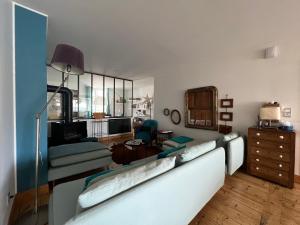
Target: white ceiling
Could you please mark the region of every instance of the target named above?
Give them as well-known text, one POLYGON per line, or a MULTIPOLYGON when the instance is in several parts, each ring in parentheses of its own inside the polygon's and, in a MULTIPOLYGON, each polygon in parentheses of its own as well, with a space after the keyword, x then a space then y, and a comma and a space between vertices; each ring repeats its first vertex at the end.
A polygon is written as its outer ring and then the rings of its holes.
MULTIPOLYGON (((254 3, 250 0, 125 0, 19 0, 17 1, 49 15, 48 45, 49 49, 48 58, 50 58, 57 43, 69 43, 81 49, 84 53, 86 70, 124 77, 134 76, 139 77, 155 75, 157 71, 172 67, 175 65, 207 60, 226 59, 227 54, 244 50, 239 46, 235 44, 236 40, 242 41, 252 35, 258 35, 255 40, 263 40, 264 26, 271 22, 286 24, 285 18, 291 19, 291 13, 298 14, 297 6, 293 10, 292 4, 297 4, 297 1, 288 0, 289 10, 284 11, 281 0, 272 0, 273 12, 268 12, 268 1, 258 1, 254 3), (264 14, 268 15, 264 21, 260 19, 264 14), (218 51, 222 45, 222 52, 218 51), (247 29, 251 26, 251 30, 247 29)), ((257 45, 257 43, 246 42, 242 47, 246 49, 257 45)))

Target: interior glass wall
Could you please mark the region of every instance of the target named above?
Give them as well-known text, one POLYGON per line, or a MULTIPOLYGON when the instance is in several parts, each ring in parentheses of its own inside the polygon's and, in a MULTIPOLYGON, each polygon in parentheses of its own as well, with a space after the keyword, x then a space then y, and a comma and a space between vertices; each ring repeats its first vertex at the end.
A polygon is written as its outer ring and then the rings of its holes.
MULTIPOLYGON (((85 119, 89 118, 89 119, 93 118, 93 112, 103 112, 108 116, 115 116, 119 117, 123 116, 128 117, 132 117, 133 81, 101 75, 88 73, 83 74, 85 75, 70 75, 68 80, 65 82, 64 86, 70 89, 73 94, 73 118, 76 119, 81 118, 85 119)), ((62 98, 60 94, 56 96, 48 107, 48 120, 63 120, 62 98)), ((47 84, 50 85, 59 86, 63 80, 63 73, 56 70, 51 67, 47 67, 47 84)), ((48 95, 48 99, 54 94, 49 92, 48 95)))
POLYGON ((66 87, 70 89, 72 91, 73 95, 73 118, 76 119, 79 117, 78 111, 79 109, 79 90, 78 92, 79 76, 77 75, 70 75, 67 81, 65 82, 64 87, 66 87))
POLYGON ((92 87, 91 78, 91 74, 89 74, 85 73, 84 75, 80 75, 79 78, 79 118, 91 118, 92 114, 91 107, 92 87))
POLYGON ((104 79, 105 82, 104 87, 105 90, 104 95, 104 112, 109 116, 113 116, 114 114, 114 78, 106 77, 104 79))
POLYGON ((93 75, 93 88, 92 99, 93 97, 92 104, 92 109, 93 113, 95 112, 100 113, 104 112, 104 97, 103 80, 104 82, 103 76, 95 75, 93 75))
POLYGON ((133 82, 131 81, 124 80, 124 116, 127 117, 132 117, 132 113, 133 93, 133 82))
POLYGON ((124 116, 123 109, 124 111, 124 89, 123 84, 124 86, 123 80, 119 79, 115 79, 115 116, 120 117, 124 116))

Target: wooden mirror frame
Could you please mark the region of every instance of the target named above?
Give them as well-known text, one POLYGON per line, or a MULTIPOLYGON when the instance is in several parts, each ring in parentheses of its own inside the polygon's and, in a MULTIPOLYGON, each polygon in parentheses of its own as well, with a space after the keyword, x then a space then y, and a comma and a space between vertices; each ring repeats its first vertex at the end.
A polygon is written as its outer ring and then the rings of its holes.
POLYGON ((216 87, 212 86, 205 87, 198 88, 190 89, 185 92, 185 127, 190 128, 210 130, 218 130, 218 91, 216 87), (190 118, 191 114, 193 114, 193 118, 190 118))

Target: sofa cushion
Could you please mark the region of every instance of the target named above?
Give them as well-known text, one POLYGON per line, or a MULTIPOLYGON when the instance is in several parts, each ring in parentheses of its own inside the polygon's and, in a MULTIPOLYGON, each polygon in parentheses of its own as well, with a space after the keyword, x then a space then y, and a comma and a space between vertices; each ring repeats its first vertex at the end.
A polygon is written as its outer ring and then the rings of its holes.
POLYGON ((55 158, 50 158, 50 165, 53 167, 65 166, 68 165, 86 161, 107 157, 111 157, 112 154, 113 153, 106 149, 102 150, 100 150, 92 151, 84 153, 79 154, 69 155, 63 157, 55 158))
POLYGON ((218 146, 216 147, 221 147, 226 148, 227 143, 232 140, 240 136, 237 134, 239 133, 233 132, 225 135, 224 135, 218 139, 216 145, 218 146))
POLYGON ((100 203, 120 193, 145 181, 161 174, 175 167, 175 157, 167 157, 169 158, 160 159, 132 169, 124 171, 123 173, 120 173, 113 176, 109 176, 96 182, 89 187, 78 196, 78 202, 81 208, 86 208, 100 203))
POLYGON ((161 152, 157 155, 157 159, 159 159, 167 157, 173 155, 171 156, 177 155, 178 152, 186 147, 185 145, 182 146, 170 148, 161 152))
POLYGON ((90 152, 98 150, 108 149, 109 148, 105 145, 98 142, 83 142, 81 143, 67 144, 63 145, 55 146, 50 147, 48 153, 49 151, 49 158, 52 159, 63 157, 71 155, 80 154, 88 152, 90 152))
POLYGON ((211 141, 190 147, 184 149, 183 152, 178 155, 177 160, 178 163, 183 163, 189 161, 198 157, 216 148, 216 141, 211 141))

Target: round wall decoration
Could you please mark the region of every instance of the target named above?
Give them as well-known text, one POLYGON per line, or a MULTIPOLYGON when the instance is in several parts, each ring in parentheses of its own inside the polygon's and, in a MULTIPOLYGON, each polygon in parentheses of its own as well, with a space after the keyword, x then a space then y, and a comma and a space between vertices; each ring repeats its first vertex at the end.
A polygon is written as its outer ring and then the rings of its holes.
POLYGON ((181 120, 181 116, 180 112, 176 109, 175 109, 171 111, 171 121, 175 124, 177 125, 180 124, 181 120))
POLYGON ((169 116, 170 114, 170 110, 167 108, 166 107, 163 111, 163 113, 165 116, 169 116))

